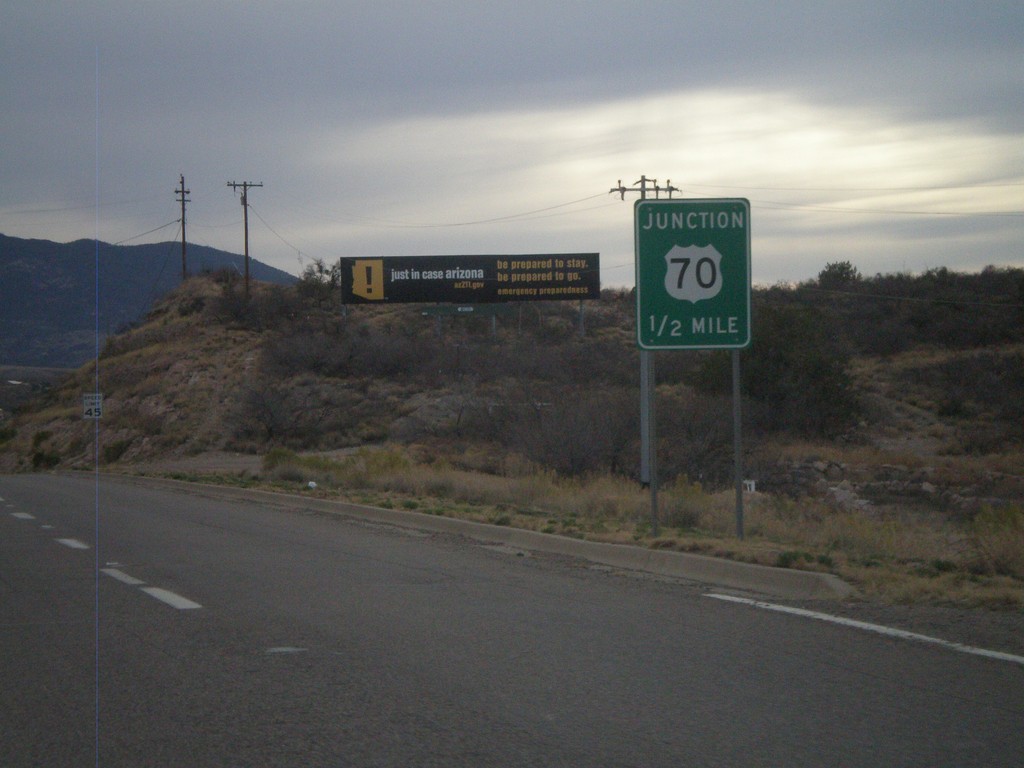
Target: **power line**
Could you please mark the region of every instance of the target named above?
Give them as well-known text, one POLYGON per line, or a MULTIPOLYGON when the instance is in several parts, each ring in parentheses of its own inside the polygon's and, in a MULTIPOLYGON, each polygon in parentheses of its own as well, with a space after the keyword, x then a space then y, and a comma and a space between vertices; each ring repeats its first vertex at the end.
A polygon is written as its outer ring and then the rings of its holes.
POLYGON ((687 188, 708 189, 730 189, 764 191, 840 192, 895 192, 936 191, 970 189, 1024 187, 1024 183, 1019 182, 1011 183, 988 183, 953 185, 934 185, 898 187, 813 187, 791 186, 758 186, 734 185, 688 184, 687 188))
POLYGON ((988 302, 922 297, 902 296, 830 289, 825 289, 800 286, 801 290, 815 293, 885 300, 963 306, 971 306, 997 308, 1007 308, 1024 307, 1021 302, 988 302))
POLYGON ((287 246, 295 251, 299 259, 300 267, 302 266, 302 259, 303 253, 299 248, 286 239, 279 233, 261 216, 257 210, 250 205, 249 208, 258 219, 263 223, 266 228, 287 246))
POLYGON ((533 211, 486 219, 472 221, 434 224, 383 224, 391 228, 430 229, 452 228, 465 227, 507 221, 530 221, 573 214, 606 207, 615 203, 606 203, 572 211, 549 212, 562 207, 575 204, 597 198, 605 197, 603 193, 572 202, 533 211))
POLYGON ((142 309, 152 304, 158 296, 158 292, 157 288, 171 253, 171 248, 169 247, 162 262, 149 290, 148 299, 145 299, 142 309))
POLYGON ((1024 216, 1024 211, 928 211, 856 208, 837 207, 824 205, 789 203, 774 201, 751 201, 758 206, 773 209, 784 209, 805 210, 826 212, 873 215, 903 215, 967 217, 974 216, 997 217, 1019 217, 1024 216))
POLYGON ((598 194, 572 201, 542 208, 515 214, 479 220, 426 226, 441 227, 458 227, 492 223, 520 218, 524 218, 566 207, 595 199, 604 196, 601 194, 598 194))
MULTIPOLYGON (((970 217, 974 216, 985 217, 1024 217, 1024 211, 932 211, 889 209, 850 208, 817 204, 799 203, 789 203, 777 201, 751 200, 751 206, 772 210, 800 210, 859 215, 901 215, 926 216, 970 217)), ((619 188, 614 188, 609 192, 620 192, 619 188)))
MULTIPOLYGON (((357 214, 338 212, 330 212, 330 216, 323 216, 329 220, 337 220, 330 217, 340 216, 365 222, 366 224, 398 229, 431 229, 464 227, 515 220, 525 220, 552 211, 603 197, 602 193, 537 209, 484 219, 435 223, 405 223, 392 220, 363 216, 357 214)), ((577 213, 574 211, 565 213, 577 213)))
POLYGON ((178 224, 179 220, 174 220, 151 230, 125 239, 111 244, 114 245, 121 245, 161 230, 172 225, 178 224))

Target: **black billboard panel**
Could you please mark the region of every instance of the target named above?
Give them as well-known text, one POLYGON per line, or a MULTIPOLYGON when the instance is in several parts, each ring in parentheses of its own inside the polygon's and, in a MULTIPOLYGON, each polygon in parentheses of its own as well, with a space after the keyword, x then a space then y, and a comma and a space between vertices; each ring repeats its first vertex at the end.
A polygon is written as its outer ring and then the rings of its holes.
POLYGON ((346 303, 453 303, 464 304, 520 301, 598 299, 600 295, 599 255, 595 253, 577 254, 425 256, 405 256, 366 258, 344 258, 340 260, 343 299, 346 303))

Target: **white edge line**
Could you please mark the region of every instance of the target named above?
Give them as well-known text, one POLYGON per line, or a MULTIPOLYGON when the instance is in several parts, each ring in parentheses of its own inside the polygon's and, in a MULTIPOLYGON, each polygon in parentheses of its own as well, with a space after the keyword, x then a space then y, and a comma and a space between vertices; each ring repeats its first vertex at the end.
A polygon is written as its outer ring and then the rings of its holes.
POLYGON ((17 519, 26 520, 36 520, 35 516, 29 513, 23 512, 11 512, 11 516, 17 519))
POLYGON ((198 609, 203 606, 168 590, 157 587, 142 587, 141 591, 179 610, 185 610, 198 609))
POLYGON ((890 627, 803 609, 775 604, 741 597, 714 593, 708 593, 704 596, 719 600, 743 604, 767 610, 794 615, 872 632, 895 638, 932 644, 959 652, 1018 664, 1024 666, 1024 657, 1013 654, 980 648, 890 627))
POLYGON ((57 542, 67 547, 74 549, 90 549, 89 545, 76 539, 70 538, 61 538, 56 540, 57 542))
POLYGON ((104 568, 100 571, 123 583, 133 586, 140 586, 146 583, 115 568, 104 568))

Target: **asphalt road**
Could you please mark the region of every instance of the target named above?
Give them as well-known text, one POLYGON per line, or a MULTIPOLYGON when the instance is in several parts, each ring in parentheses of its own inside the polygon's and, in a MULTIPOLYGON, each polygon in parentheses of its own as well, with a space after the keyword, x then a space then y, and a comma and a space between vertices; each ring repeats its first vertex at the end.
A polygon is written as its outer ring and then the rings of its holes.
POLYGON ((705 589, 588 566, 585 562, 485 546, 466 539, 281 508, 85 477, 0 476, 0 767, 53 766, 1018 766, 1024 763, 1024 666, 709 598, 705 589))

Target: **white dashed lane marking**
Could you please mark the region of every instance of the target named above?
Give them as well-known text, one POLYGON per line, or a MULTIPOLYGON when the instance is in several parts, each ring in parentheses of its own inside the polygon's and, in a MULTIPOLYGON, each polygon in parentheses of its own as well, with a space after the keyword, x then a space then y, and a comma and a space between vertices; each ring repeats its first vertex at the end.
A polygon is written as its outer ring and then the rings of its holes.
POLYGON ((115 579, 131 586, 140 586, 146 583, 118 569, 114 568, 104 568, 100 570, 115 579))
POLYGON ((105 574, 124 584, 135 587, 140 587, 140 591, 166 604, 179 610, 192 610, 202 608, 200 604, 169 590, 158 587, 144 586, 146 582, 136 578, 118 568, 108 567, 99 570, 105 574))
MULTIPOLYGON (((178 610, 192 610, 202 608, 202 605, 172 591, 158 587, 143 586, 146 582, 132 576, 117 568, 108 567, 99 570, 105 574, 129 586, 139 587, 140 591, 178 610)), ((73 538, 57 538, 56 542, 71 549, 86 550, 91 548, 89 544, 73 538)), ((11 512, 11 516, 17 519, 26 520, 36 520, 35 516, 24 512, 11 512)), ((52 529, 52 526, 44 525, 43 529, 52 529)), ((0 503, 5 501, 0 497, 0 503)))
POLYGON ((76 539, 70 538, 61 538, 56 540, 57 542, 67 547, 74 549, 90 549, 89 545, 76 539))
POLYGON ((168 590, 157 587, 142 587, 141 591, 179 610, 187 610, 198 609, 203 606, 175 593, 168 590))

